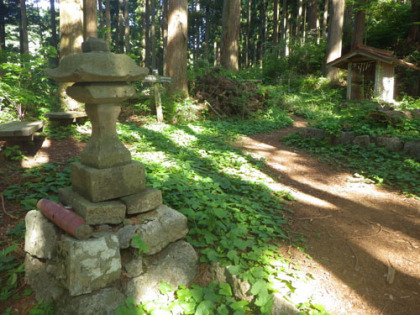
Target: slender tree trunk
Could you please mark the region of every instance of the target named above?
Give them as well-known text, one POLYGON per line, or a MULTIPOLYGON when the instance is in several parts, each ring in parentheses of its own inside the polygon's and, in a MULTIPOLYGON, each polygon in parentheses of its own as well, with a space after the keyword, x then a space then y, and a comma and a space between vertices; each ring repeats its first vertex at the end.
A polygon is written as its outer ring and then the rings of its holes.
POLYGON ((262 2, 260 8, 261 23, 260 26, 260 38, 261 38, 259 54, 259 61, 261 68, 263 62, 267 40, 267 29, 266 8, 266 0, 262 0, 262 2))
POLYGON ((29 54, 29 46, 28 31, 27 26, 28 26, 26 10, 26 5, 25 0, 19 0, 20 12, 20 41, 21 45, 20 46, 20 53, 23 54, 29 54))
POLYGON ((297 39, 300 35, 301 34, 300 29, 303 13, 303 0, 298 0, 298 11, 296 23, 295 30, 295 34, 294 34, 297 39))
POLYGON ((346 5, 344 12, 343 26, 343 30, 342 41, 343 43, 342 48, 342 52, 346 52, 347 53, 351 48, 353 28, 352 18, 353 16, 353 6, 353 4, 346 5))
POLYGON ((157 0, 150 0, 150 15, 149 13, 150 19, 150 32, 151 52, 151 65, 152 71, 157 68, 156 67, 156 39, 155 22, 155 18, 154 20, 155 14, 155 1, 157 0))
POLYGON ((316 0, 309 0, 309 6, 308 25, 308 35, 311 36, 316 37, 318 33, 318 27, 317 23, 318 19, 318 1, 316 0))
POLYGON ((226 69, 235 72, 239 71, 238 58, 238 48, 240 21, 240 0, 224 0, 222 23, 222 36, 221 59, 221 65, 226 69))
POLYGON ((303 0, 302 15, 301 32, 302 36, 301 37, 301 43, 303 44, 305 42, 306 36, 306 27, 307 13, 307 9, 306 2, 307 1, 303 0))
POLYGON ((118 0, 118 17, 116 43, 116 48, 117 52, 123 53, 124 51, 124 0, 118 0))
POLYGON ((172 77, 172 82, 169 87, 171 93, 179 92, 188 97, 187 65, 187 53, 188 31, 188 4, 187 0, 169 0, 168 38, 167 59, 167 65, 168 75, 172 77))
POLYGON ((411 0, 411 22, 409 30, 408 38, 407 39, 407 43, 414 45, 418 49, 420 49, 420 0, 411 0))
POLYGON ((163 0, 163 4, 162 23, 163 43, 163 71, 164 75, 167 75, 167 68, 166 63, 167 55, 168 35, 168 0, 163 0))
POLYGON ((366 13, 363 7, 364 3, 365 5, 365 0, 360 0, 361 2, 356 3, 355 7, 354 8, 355 12, 354 25, 354 29, 352 39, 352 43, 351 48, 353 49, 355 48, 357 44, 363 44, 364 35, 365 31, 366 13))
MULTIPOLYGON (((58 53, 58 42, 56 16, 55 4, 55 0, 50 0, 50 11, 51 25, 52 45, 56 50, 58 53)), ((55 64, 58 64, 58 57, 56 57, 54 61, 55 64)))
POLYGON ((130 53, 131 52, 130 41, 130 34, 129 15, 129 8, 128 3, 129 5, 129 0, 125 0, 124 7, 124 25, 125 47, 125 51, 126 53, 130 53))
MULTIPOLYGON (((0 51, 6 49, 6 39, 5 26, 5 22, 4 15, 2 14, 0 14, 0 51)), ((4 13, 6 10, 4 4, 4 0, 0 0, 0 8, 4 13)))
POLYGON ((111 34, 111 23, 110 4, 110 0, 105 0, 105 17, 106 31, 106 35, 105 37, 109 44, 111 44, 112 39, 111 34))
POLYGON ((83 0, 83 9, 84 17, 83 30, 83 34, 84 40, 86 40, 90 37, 94 37, 96 38, 98 37, 97 28, 97 4, 96 0, 83 0))
POLYGON ((281 30, 281 40, 285 40, 286 39, 287 23, 287 15, 288 17, 287 10, 287 0, 283 0, 282 9, 282 13, 281 30))
POLYGON ((250 49, 249 45, 250 33, 251 13, 251 0, 248 0, 247 3, 247 24, 246 28, 245 47, 245 61, 246 67, 249 67, 250 66, 250 62, 249 53, 250 49))
MULTIPOLYGON (((342 41, 342 34, 344 14, 345 4, 345 0, 332 0, 331 14, 330 21, 328 28, 328 34, 326 52, 326 61, 327 63, 336 59, 341 56, 342 41)), ((326 76, 330 81, 331 83, 336 84, 338 83, 338 69, 330 66, 326 66, 325 72, 326 76)))
POLYGON ((278 24, 279 10, 278 6, 279 0, 274 0, 274 4, 273 27, 273 45, 275 46, 275 50, 277 51, 278 39, 278 24))
POLYGON ((150 55, 151 48, 150 41, 150 0, 146 0, 145 3, 145 11, 144 22, 145 42, 145 67, 150 68, 151 64, 150 55))
POLYGON ((205 18, 206 22, 205 27, 205 40, 204 38, 205 43, 203 43, 204 49, 205 60, 208 61, 209 61, 210 53, 210 6, 208 5, 206 5, 205 12, 205 18))
POLYGON ((195 60, 198 60, 200 57, 200 42, 201 22, 201 14, 200 1, 198 0, 196 0, 196 23, 195 50, 195 60))
POLYGON ((322 37, 325 38, 326 38, 327 32, 328 16, 329 6, 329 1, 332 1, 330 0, 324 0, 324 10, 323 15, 322 32, 322 37))
POLYGON ((98 0, 99 19, 99 26, 103 32, 104 26, 104 18, 103 9, 102 0, 98 0))

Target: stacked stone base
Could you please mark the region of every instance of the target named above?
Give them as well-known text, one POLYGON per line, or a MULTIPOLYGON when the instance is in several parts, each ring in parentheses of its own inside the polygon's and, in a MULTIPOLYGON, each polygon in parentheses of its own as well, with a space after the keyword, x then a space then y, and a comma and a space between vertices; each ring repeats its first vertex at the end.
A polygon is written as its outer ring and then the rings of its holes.
POLYGON ((59 193, 60 202, 69 205, 93 227, 94 231, 88 240, 79 240, 62 231, 35 209, 27 213, 26 220, 27 231, 25 238, 25 278, 34 291, 37 299, 45 301, 54 301, 58 312, 62 314, 113 314, 119 305, 123 305, 127 297, 133 297, 138 303, 157 299, 160 294, 159 283, 163 281, 175 287, 188 284, 195 276, 198 263, 198 258, 192 246, 183 240, 188 232, 186 216, 162 204, 161 191, 146 187, 140 192, 114 200, 93 203, 82 196, 72 188, 62 189, 59 193), (148 248, 140 255, 132 240, 138 234, 148 248))

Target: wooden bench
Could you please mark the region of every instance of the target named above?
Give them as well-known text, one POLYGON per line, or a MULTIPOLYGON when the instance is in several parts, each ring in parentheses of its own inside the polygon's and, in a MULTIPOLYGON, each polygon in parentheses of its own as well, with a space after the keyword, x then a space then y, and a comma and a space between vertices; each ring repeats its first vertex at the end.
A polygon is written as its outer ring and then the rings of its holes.
POLYGON ((0 125, 0 140, 5 141, 33 141, 34 139, 35 132, 42 131, 43 127, 43 121, 15 121, 7 123, 0 125))
POLYGON ((75 111, 67 111, 63 112, 54 112, 46 113, 45 116, 51 121, 61 122, 66 123, 81 123, 87 118, 87 114, 85 112, 75 111))

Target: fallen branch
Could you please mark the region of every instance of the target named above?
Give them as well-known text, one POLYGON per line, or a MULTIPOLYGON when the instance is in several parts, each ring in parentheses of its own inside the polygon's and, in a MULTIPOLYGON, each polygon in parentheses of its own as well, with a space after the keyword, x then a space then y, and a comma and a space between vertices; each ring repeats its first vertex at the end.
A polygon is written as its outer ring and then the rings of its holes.
POLYGON ((4 199, 4 197, 2 193, 0 193, 0 197, 2 202, 2 209, 4 213, 12 219, 18 220, 17 219, 19 218, 16 216, 12 215, 6 211, 4 199))

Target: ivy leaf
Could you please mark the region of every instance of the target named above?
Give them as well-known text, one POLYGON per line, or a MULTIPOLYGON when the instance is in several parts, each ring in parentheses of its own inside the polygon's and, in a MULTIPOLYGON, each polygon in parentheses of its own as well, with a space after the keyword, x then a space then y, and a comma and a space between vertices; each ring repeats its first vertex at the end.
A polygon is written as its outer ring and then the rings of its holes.
POLYGON ((232 292, 231 287, 228 283, 222 283, 218 286, 220 287, 219 292, 219 294, 226 296, 232 296, 232 292))
POLYGON ((202 301, 198 306, 196 310, 195 315, 213 315, 213 311, 215 308, 215 306, 213 302, 206 300, 204 301, 202 301))
POLYGON ((158 287, 161 294, 167 294, 169 292, 173 292, 174 290, 172 286, 168 283, 164 281, 162 281, 160 282, 158 287))
POLYGON ((138 248, 138 252, 140 256, 144 251, 148 250, 148 245, 141 239, 140 235, 135 235, 132 239, 132 245, 134 248, 138 248))

